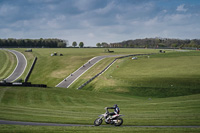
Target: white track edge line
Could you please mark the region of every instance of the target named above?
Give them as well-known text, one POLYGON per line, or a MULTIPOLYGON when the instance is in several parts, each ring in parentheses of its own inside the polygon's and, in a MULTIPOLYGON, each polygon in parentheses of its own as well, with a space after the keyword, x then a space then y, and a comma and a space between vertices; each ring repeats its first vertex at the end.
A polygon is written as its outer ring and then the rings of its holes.
POLYGON ((67 89, 70 85, 71 87, 71 84, 72 84, 81 76, 86 72, 92 67, 96 64, 103 59, 105 58, 103 58, 101 59, 94 64, 85 71, 80 75, 69 85, 68 84, 67 89))
MULTIPOLYGON (((69 76, 63 79, 60 83, 55 86, 56 87, 58 87, 61 83, 65 81, 65 79, 69 78, 71 75, 71 73, 69 76)), ((90 61, 98 57, 99 56, 91 58, 88 62, 84 63, 86 64, 90 61)), ((72 73, 73 74, 82 68, 82 65, 81 67, 77 69, 77 70, 72 73)))
POLYGON ((5 49, 7 51, 12 53, 16 56, 17 60, 17 64, 15 68, 11 74, 4 80, 6 80, 12 76, 18 66, 19 63, 17 55, 13 52, 11 51, 13 50, 9 50, 5 49))
POLYGON ((13 51, 20 53, 24 58, 26 62, 26 64, 22 73, 16 78, 12 81, 10 82, 12 82, 19 78, 24 72, 27 66, 27 60, 25 56, 23 56, 25 55, 20 52, 15 50, 11 50, 5 49, 5 50, 10 52, 14 54, 16 56, 17 60, 17 64, 14 70, 13 71, 5 80, 11 77, 15 71, 19 64, 19 61, 18 57, 13 51))
MULTIPOLYGON (((84 72, 84 73, 83 73, 76 78, 71 84, 67 86, 67 88, 73 83, 81 76, 87 71, 97 63, 103 59, 105 58, 103 58, 101 59, 95 63, 85 71, 84 72)), ((57 85, 55 86, 58 87, 62 82, 66 81, 64 80, 68 78, 72 75, 70 74, 68 77, 63 80, 57 85)), ((96 57, 94 57, 87 62, 84 64, 86 64, 90 61, 98 57, 100 56, 98 56, 96 57)), ((71 74, 73 74, 82 68, 82 66, 74 72, 71 74)))
POLYGON ((109 69, 117 60, 115 60, 104 72, 99 75, 100 76, 101 75, 109 69))

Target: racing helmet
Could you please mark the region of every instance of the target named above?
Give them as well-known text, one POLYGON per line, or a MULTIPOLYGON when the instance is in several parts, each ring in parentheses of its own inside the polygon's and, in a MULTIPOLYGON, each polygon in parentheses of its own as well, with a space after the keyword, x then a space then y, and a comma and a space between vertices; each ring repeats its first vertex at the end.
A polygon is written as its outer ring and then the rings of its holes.
POLYGON ((113 107, 115 108, 118 107, 117 103, 116 105, 115 103, 113 107))

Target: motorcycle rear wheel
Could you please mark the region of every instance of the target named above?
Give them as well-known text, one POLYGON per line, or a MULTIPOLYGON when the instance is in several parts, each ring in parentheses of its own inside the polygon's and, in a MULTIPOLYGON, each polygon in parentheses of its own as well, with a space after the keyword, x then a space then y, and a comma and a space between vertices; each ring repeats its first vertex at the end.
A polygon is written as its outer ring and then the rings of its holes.
POLYGON ((121 126, 123 124, 123 120, 124 119, 120 118, 115 119, 118 121, 113 124, 116 126, 121 126))
POLYGON ((97 126, 101 125, 103 120, 101 118, 97 118, 94 122, 94 125, 97 126))

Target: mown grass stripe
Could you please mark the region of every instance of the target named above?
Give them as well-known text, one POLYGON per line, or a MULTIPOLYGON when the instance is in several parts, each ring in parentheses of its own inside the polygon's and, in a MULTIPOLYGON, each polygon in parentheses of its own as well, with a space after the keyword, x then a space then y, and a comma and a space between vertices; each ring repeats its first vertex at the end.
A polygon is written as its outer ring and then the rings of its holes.
POLYGON ((2 59, 1 64, 3 64, 2 68, 0 70, 0 79, 4 79, 8 77, 13 71, 15 67, 16 62, 16 58, 12 53, 8 52, 9 51, 0 50, 0 52, 3 51, 1 52, 5 54, 6 55, 1 58, 1 61, 2 59), (5 65, 4 63, 5 61, 5 65))
MULTIPOLYGON (((59 115, 64 115, 68 114, 72 115, 76 115, 76 116, 80 114, 80 112, 78 111, 73 111, 73 109, 72 108, 67 110, 68 109, 62 110, 49 109, 45 109, 39 108, 40 109, 31 108, 29 109, 25 108, 13 107, 15 108, 11 107, 13 108, 8 107, 4 108, 6 107, 1 107, 1 109, 0 107, 1 111, 6 111, 13 112, 17 113, 17 112, 21 113, 23 112, 27 113, 27 112, 31 114, 31 113, 34 114, 47 114, 52 115, 50 114, 56 115, 54 114, 59 115)), ((98 115, 98 113, 84 112, 84 114, 89 116, 92 115, 98 115)))
POLYGON ((5 88, 1 89, 0 90, 0 104, 2 99, 3 98, 7 89, 5 88))
MULTIPOLYGON (((9 61, 8 53, 3 50, 0 50, 0 58, 1 56, 0 60, 1 64, 0 62, 0 75, 3 75, 5 70, 10 66, 8 65, 10 60, 9 61)), ((0 76, 0 80, 1 78, 2 77, 4 76, 0 76)))

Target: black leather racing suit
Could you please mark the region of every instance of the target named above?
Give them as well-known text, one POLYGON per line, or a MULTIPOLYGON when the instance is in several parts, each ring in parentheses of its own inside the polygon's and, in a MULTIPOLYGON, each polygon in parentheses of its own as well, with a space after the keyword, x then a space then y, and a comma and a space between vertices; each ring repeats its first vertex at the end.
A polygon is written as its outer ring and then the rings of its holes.
POLYGON ((114 109, 114 112, 108 114, 108 116, 112 116, 118 114, 119 114, 120 110, 118 106, 114 107, 108 107, 106 108, 108 113, 108 109, 114 109))

